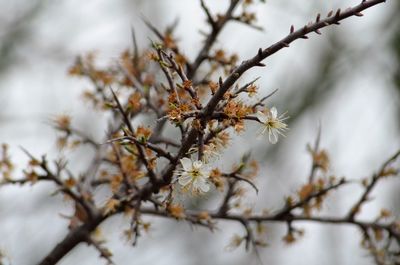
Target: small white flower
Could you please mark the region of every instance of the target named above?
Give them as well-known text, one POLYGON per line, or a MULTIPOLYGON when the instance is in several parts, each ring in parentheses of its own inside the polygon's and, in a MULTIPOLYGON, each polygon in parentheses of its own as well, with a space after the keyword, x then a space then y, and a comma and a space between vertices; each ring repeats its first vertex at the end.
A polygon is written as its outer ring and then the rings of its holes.
POLYGON ((182 165, 182 170, 178 172, 178 179, 177 177, 178 182, 182 187, 191 189, 194 193, 202 193, 200 192, 207 193, 210 189, 210 181, 209 183, 210 169, 205 165, 204 165, 202 161, 193 161, 188 158, 182 158, 180 161, 182 165))
POLYGON ((286 116, 286 112, 278 116, 277 109, 273 106, 266 114, 260 111, 257 112, 257 117, 260 122, 264 124, 264 128, 262 128, 261 134, 265 134, 268 131, 269 141, 273 144, 277 143, 279 134, 280 135, 285 136, 284 133, 288 128, 287 124, 283 121, 287 119, 290 118, 286 116))
POLYGON ((220 149, 217 145, 213 143, 208 143, 210 144, 204 145, 204 153, 203 160, 207 163, 214 161, 220 157, 220 149))

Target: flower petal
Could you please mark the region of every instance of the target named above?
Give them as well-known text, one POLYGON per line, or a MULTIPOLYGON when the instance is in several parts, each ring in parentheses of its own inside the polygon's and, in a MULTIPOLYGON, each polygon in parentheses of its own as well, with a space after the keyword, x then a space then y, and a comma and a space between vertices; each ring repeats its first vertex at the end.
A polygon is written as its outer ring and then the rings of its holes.
POLYGON ((269 140, 271 144, 276 144, 278 141, 278 133, 277 135, 276 130, 271 130, 269 133, 269 140))
POLYGON ((210 184, 207 182, 203 182, 200 186, 200 190, 205 193, 209 191, 210 189, 210 184))
POLYGON ((185 186, 189 184, 192 180, 192 177, 189 175, 181 175, 178 179, 178 183, 183 186, 185 186))
POLYGON ((208 181, 204 178, 200 177, 198 178, 196 178, 193 183, 193 187, 198 190, 201 190, 203 192, 208 192, 210 188, 208 181))
POLYGON ((191 159, 185 157, 185 158, 180 159, 180 161, 184 170, 187 171, 193 170, 192 169, 192 163, 191 159))
POLYGON ((258 111, 256 114, 256 116, 261 123, 266 123, 268 120, 268 116, 263 113, 264 112, 258 111))
POLYGON ((270 110, 270 113, 273 119, 276 119, 278 114, 277 111, 276 107, 272 107, 270 110))
POLYGON ((194 162, 193 163, 193 168, 197 170, 200 170, 201 169, 203 165, 202 161, 198 160, 194 162))
POLYGON ((202 170, 201 173, 202 177, 206 179, 210 177, 211 169, 206 168, 202 170))
POLYGON ((205 178, 208 178, 211 172, 211 167, 207 164, 203 164, 203 165, 200 171, 201 175, 205 178))

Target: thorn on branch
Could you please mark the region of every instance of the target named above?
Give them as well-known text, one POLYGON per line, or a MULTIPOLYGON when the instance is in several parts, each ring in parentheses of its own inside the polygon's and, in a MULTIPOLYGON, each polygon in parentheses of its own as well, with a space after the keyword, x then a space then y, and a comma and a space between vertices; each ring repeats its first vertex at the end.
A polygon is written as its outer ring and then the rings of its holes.
POLYGON ((165 31, 168 34, 172 34, 177 27, 178 25, 180 20, 179 17, 176 17, 172 23, 171 25, 167 26, 167 27, 165 31))
POLYGON ((335 18, 338 19, 341 13, 341 9, 340 8, 336 11, 335 18))
POLYGON ((264 97, 258 102, 251 107, 254 108, 258 106, 262 106, 264 105, 263 102, 274 94, 279 90, 277 89, 275 89, 275 90, 266 96, 264 97))
POLYGON ((223 83, 222 77, 220 75, 219 80, 219 87, 221 87, 223 83))
POLYGON ((139 54, 137 42, 136 35, 133 26, 131 26, 131 32, 133 48, 133 62, 135 67, 137 67, 138 66, 139 54))
POLYGON ((141 18, 142 20, 149 29, 162 41, 164 40, 164 38, 163 34, 160 33, 157 28, 150 23, 150 20, 149 22, 143 14, 142 13, 141 18))
POLYGON ((240 175, 234 174, 230 174, 225 176, 229 178, 233 178, 237 180, 246 182, 247 183, 255 190, 256 194, 258 194, 259 190, 255 184, 251 181, 250 180, 239 176, 240 175))

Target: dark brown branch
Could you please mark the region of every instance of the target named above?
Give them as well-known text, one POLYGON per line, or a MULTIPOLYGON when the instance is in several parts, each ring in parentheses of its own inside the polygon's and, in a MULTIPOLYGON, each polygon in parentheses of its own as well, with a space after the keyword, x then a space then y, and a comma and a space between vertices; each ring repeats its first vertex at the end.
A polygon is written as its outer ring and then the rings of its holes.
MULTIPOLYGON (((238 214, 231 214, 216 212, 218 213, 210 213, 209 215, 212 219, 216 219, 228 221, 234 221, 242 223, 244 219, 247 222, 268 222, 277 223, 284 222, 282 223, 293 222, 311 222, 325 224, 343 224, 352 225, 357 227, 363 230, 372 229, 381 229, 386 231, 398 240, 400 240, 400 233, 396 230, 392 224, 388 224, 376 222, 368 221, 357 221, 349 219, 345 217, 318 217, 298 215, 287 215, 283 216, 269 215, 253 215, 246 217, 242 215, 238 214)), ((165 211, 160 210, 156 211, 154 209, 142 208, 140 213, 163 217, 170 218, 169 214, 165 211)), ((200 213, 196 211, 186 211, 186 215, 194 217, 200 213)))
MULTIPOLYGON (((254 116, 245 116, 241 117, 231 116, 223 112, 218 112, 216 111, 208 116, 208 120, 214 120, 212 119, 221 120, 229 119, 236 120, 249 120, 256 121, 260 122, 258 118, 254 116)), ((196 118, 204 118, 204 117, 201 111, 191 111, 189 112, 183 113, 181 114, 182 120, 186 120, 186 119, 195 117, 196 118)), ((168 115, 160 118, 161 119, 168 119, 168 115)))
POLYGON ((70 231, 61 242, 57 244, 47 256, 43 258, 44 259, 37 264, 39 265, 55 265, 68 253, 76 246, 81 242, 85 242, 90 235, 96 228, 106 217, 102 215, 98 214, 86 223, 70 231))

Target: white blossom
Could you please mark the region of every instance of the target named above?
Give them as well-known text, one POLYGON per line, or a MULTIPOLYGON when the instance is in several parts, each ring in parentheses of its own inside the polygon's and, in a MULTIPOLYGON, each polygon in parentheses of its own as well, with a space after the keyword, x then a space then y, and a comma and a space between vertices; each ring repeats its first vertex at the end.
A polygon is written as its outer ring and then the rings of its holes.
POLYGON ((210 181, 209 183, 210 170, 207 165, 205 165, 201 160, 193 161, 188 158, 182 158, 180 161, 182 165, 182 170, 178 171, 178 179, 177 177, 178 182, 182 187, 187 188, 192 190, 192 192, 199 193, 207 193, 210 189, 210 181))
POLYGON ((284 133, 288 128, 287 124, 283 122, 290 117, 286 117, 286 113, 284 113, 278 116, 277 108, 273 107, 272 108, 268 110, 266 114, 262 112, 261 111, 257 112, 257 116, 258 120, 262 123, 264 127, 262 129, 261 134, 266 134, 264 133, 268 132, 269 141, 273 144, 277 143, 279 136, 280 135, 285 136, 284 133))

